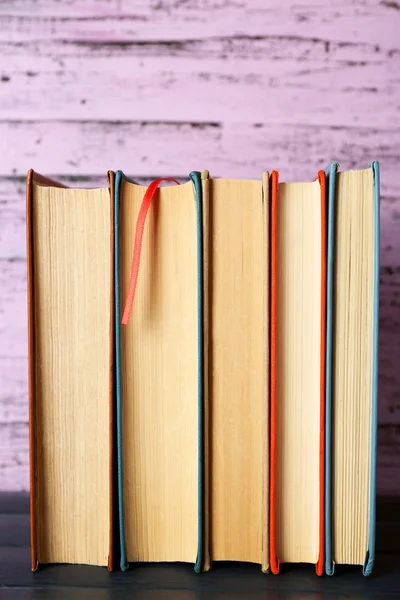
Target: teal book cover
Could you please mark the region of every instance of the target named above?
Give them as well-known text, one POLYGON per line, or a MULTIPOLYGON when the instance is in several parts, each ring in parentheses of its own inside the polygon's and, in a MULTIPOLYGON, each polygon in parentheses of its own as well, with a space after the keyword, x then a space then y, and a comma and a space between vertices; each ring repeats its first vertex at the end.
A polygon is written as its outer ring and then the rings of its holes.
MULTIPOLYGON (((338 163, 334 162, 327 169, 327 289, 326 352, 326 439, 325 466, 326 479, 325 486, 325 570, 328 575, 333 575, 335 567, 340 562, 335 560, 334 550, 334 530, 335 508, 333 488, 333 474, 335 467, 335 459, 333 433, 335 409, 333 389, 335 376, 334 367, 335 323, 335 287, 338 281, 335 266, 337 231, 337 215, 338 163)), ((378 162, 374 161, 371 166, 373 183, 372 214, 373 225, 372 280, 373 289, 372 300, 372 322, 370 363, 371 369, 370 392, 370 417, 369 468, 368 478, 369 486, 367 503, 368 523, 367 544, 362 572, 366 576, 370 575, 373 568, 375 553, 376 489, 377 418, 378 404, 378 341, 379 319, 379 275, 380 253, 380 179, 378 162)))

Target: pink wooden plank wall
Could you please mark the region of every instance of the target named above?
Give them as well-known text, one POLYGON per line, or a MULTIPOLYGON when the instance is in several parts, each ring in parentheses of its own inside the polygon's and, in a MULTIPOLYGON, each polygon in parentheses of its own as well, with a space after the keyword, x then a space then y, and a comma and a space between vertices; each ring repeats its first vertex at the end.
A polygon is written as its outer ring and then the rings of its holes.
POLYGON ((221 0, 88 0, 2 0, 0 7, 0 490, 19 490, 28 488, 27 397, 24 216, 24 177, 29 167, 77 186, 105 185, 105 170, 121 168, 142 181, 158 174, 185 178, 190 170, 208 168, 213 176, 258 178, 263 169, 279 168, 283 180, 309 180, 332 159, 339 160, 343 168, 364 167, 377 157, 382 169, 382 204, 380 380, 378 486, 379 493, 399 493, 400 427, 400 160, 400 4, 391 0, 268 0, 221 0))

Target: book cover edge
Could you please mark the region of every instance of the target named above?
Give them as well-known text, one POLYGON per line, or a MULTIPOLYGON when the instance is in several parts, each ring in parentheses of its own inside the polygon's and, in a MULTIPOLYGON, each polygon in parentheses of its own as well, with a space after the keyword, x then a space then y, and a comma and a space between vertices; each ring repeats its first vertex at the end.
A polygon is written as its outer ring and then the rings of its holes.
POLYGON ((369 515, 368 546, 362 571, 364 576, 368 576, 372 573, 375 556, 376 510, 376 464, 377 442, 378 400, 378 349, 379 327, 379 293, 380 271, 380 171, 378 161, 373 161, 371 165, 373 173, 374 193, 373 191, 374 211, 374 299, 373 322, 372 365, 372 381, 371 379, 372 393, 371 436, 370 463, 369 515))
POLYGON ((268 574, 270 565, 269 564, 269 446, 269 394, 270 374, 269 363, 270 359, 269 350, 269 337, 270 329, 269 325, 270 309, 270 237, 269 233, 270 227, 270 209, 271 207, 269 189, 269 171, 262 171, 262 204, 263 218, 264 272, 264 316, 264 362, 265 366, 264 373, 264 405, 263 462, 263 512, 261 569, 263 573, 268 574))
POLYGON ((326 230, 327 226, 326 213, 326 176, 325 171, 319 170, 318 175, 321 192, 321 322, 320 361, 320 433, 319 456, 319 476, 320 480, 319 499, 320 504, 319 511, 319 552, 318 561, 316 565, 316 572, 318 576, 322 576, 324 571, 325 539, 325 392, 326 340, 326 299, 327 295, 326 284, 327 280, 326 269, 327 250, 326 249, 326 230))
POLYGON ((271 572, 275 575, 279 573, 280 562, 276 555, 276 374, 277 370, 276 359, 276 334, 277 312, 277 262, 276 258, 277 248, 277 206, 278 186, 279 176, 278 171, 274 170, 270 175, 271 219, 270 237, 271 251, 271 261, 270 282, 271 290, 270 349, 270 487, 269 507, 270 511, 269 526, 269 538, 270 542, 269 547, 269 560, 271 572))
POLYGON ((33 253, 32 208, 33 182, 34 172, 32 168, 27 173, 26 190, 26 241, 27 263, 27 304, 28 338, 28 393, 29 415, 29 443, 30 465, 30 532, 31 554, 31 567, 32 571, 36 571, 38 567, 38 561, 36 527, 36 459, 35 436, 35 406, 34 383, 34 326, 33 271, 33 253))
POLYGON ((121 328, 120 288, 119 279, 119 206, 121 182, 124 177, 123 171, 119 170, 115 173, 114 190, 114 304, 115 326, 114 336, 115 342, 115 387, 116 409, 116 434, 117 456, 117 488, 118 510, 118 521, 120 552, 120 569, 125 572, 129 566, 126 553, 124 517, 123 478, 122 443, 122 397, 121 374, 121 344, 120 340, 121 328))
POLYGON ((204 530, 205 526, 204 513, 204 412, 204 301, 204 274, 203 265, 204 261, 203 250, 203 208, 202 185, 202 176, 200 171, 192 171, 189 176, 194 186, 196 211, 197 243, 197 272, 198 312, 198 540, 197 555, 194 568, 195 573, 203 572, 204 566, 204 530))
POLYGON ((327 575, 333 575, 334 569, 331 550, 331 384, 332 338, 333 294, 333 277, 334 227, 335 223, 334 218, 336 175, 339 164, 333 161, 326 170, 327 204, 327 266, 326 281, 327 297, 326 320, 326 360, 325 383, 325 571, 327 575))
POLYGON ((203 472, 204 482, 204 516, 203 539, 203 572, 208 572, 212 566, 210 547, 210 456, 210 433, 209 380, 210 375, 209 364, 210 345, 209 326, 210 286, 210 209, 209 186, 209 171, 204 169, 201 173, 202 203, 203 207, 203 319, 204 372, 204 425, 203 429, 204 433, 204 468, 203 472))
POLYGON ((110 203, 110 295, 110 322, 109 326, 110 332, 110 353, 109 358, 110 364, 109 381, 110 387, 109 410, 109 500, 110 505, 109 510, 109 542, 108 571, 114 570, 114 468, 114 384, 115 380, 114 373, 114 280, 114 199, 115 173, 112 171, 107 171, 107 178, 109 187, 110 203))
POLYGON ((26 242, 27 264, 27 319, 28 341, 28 406, 29 422, 28 426, 29 434, 29 449, 30 505, 30 520, 31 566, 32 571, 37 571, 39 564, 37 543, 36 518, 37 487, 36 474, 36 437, 35 414, 35 358, 34 289, 33 239, 33 184, 57 187, 67 187, 60 183, 36 173, 33 169, 28 169, 26 181, 26 242))

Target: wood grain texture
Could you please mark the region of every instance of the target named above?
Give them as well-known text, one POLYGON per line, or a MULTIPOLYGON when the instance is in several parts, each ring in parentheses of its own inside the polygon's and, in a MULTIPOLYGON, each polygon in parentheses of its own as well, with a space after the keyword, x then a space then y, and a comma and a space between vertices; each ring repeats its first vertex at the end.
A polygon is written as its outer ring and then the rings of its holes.
POLYGON ((260 178, 263 170, 279 168, 281 181, 310 180, 332 159, 339 160, 342 169, 366 167, 374 158, 380 160, 382 175, 381 237, 380 394, 380 434, 378 484, 381 491, 400 493, 400 483, 396 473, 400 452, 400 183, 398 177, 400 94, 400 4, 386 0, 333 0, 264 1, 170 0, 99 0, 84 3, 77 0, 2 0, 0 8, 0 489, 27 489, 28 483, 26 360, 26 297, 24 177, 29 166, 60 179, 69 185, 91 187, 106 185, 106 169, 121 168, 144 184, 154 176, 171 176, 186 180, 191 169, 209 169, 214 177, 260 178))
POLYGON ((271 2, 260 2, 201 0, 170 0, 143 2, 139 0, 98 0, 84 3, 77 0, 3 0, 0 6, 0 15, 8 30, 8 40, 18 40, 52 38, 80 39, 85 36, 94 38, 100 44, 110 40, 131 42, 140 39, 155 43, 172 39, 201 39, 205 37, 220 37, 235 34, 274 36, 281 37, 285 35, 297 38, 308 37, 315 40, 337 41, 356 44, 361 43, 375 44, 380 41, 382 48, 397 48, 400 43, 395 28, 399 18, 395 2, 367 0, 336 0, 326 5, 317 0, 303 0, 280 3, 275 0, 271 2))
POLYGON ((389 127, 400 114, 395 99, 400 88, 398 67, 400 50, 377 51, 371 44, 350 45, 305 38, 244 36, 167 42, 117 42, 101 44, 92 40, 16 42, 0 45, 5 63, 0 81, 0 105, 3 119, 59 119, 66 115, 68 119, 84 120, 133 119, 167 121, 222 122, 302 123, 315 126, 329 125, 336 126, 389 127))
MULTIPOLYGON (((318 169, 323 168, 332 160, 339 160, 341 169, 364 168, 378 155, 381 163, 381 191, 384 196, 389 196, 389 202, 396 202, 399 190, 397 153, 400 148, 400 128, 393 127, 389 129, 327 126, 316 127, 302 124, 272 123, 250 123, 115 121, 63 121, 0 121, 0 177, 24 177, 29 166, 34 162, 36 171, 49 173, 70 181, 70 185, 75 186, 79 180, 86 180, 86 188, 91 185, 90 175, 106 185, 105 174, 108 168, 120 169, 134 177, 175 176, 187 178, 190 170, 208 167, 215 177, 260 178, 264 168, 279 168, 281 181, 312 181, 316 176, 318 169)), ((400 221, 400 210, 397 204, 393 220, 400 221)))
POLYGON ((118 600, 132 598, 139 600, 196 600, 206 598, 210 600, 245 600, 249 597, 253 600, 278 599, 291 600, 330 600, 352 598, 359 600, 398 599, 400 591, 400 556, 398 552, 398 540, 400 528, 398 499, 377 497, 377 552, 374 576, 368 580, 362 577, 360 568, 338 567, 337 577, 314 577, 311 567, 301 565, 286 565, 283 577, 263 577, 257 564, 219 563, 206 575, 199 577, 190 564, 137 564, 125 573, 117 570, 109 574, 105 569, 82 565, 54 565, 43 567, 33 574, 29 568, 29 500, 27 494, 13 493, 2 493, 0 497, 0 575, 2 600, 29 600, 36 598, 51 600, 55 597, 60 600, 118 600))
POLYGON ((374 576, 368 580, 362 577, 360 568, 338 567, 336 577, 314 577, 311 567, 300 565, 286 565, 282 577, 263 576, 257 564, 219 563, 206 575, 199 577, 190 564, 137 564, 125 573, 117 570, 109 574, 105 569, 82 565, 50 565, 32 573, 29 567, 29 499, 25 493, 2 493, 0 497, 0 580, 2 584, 1 600, 29 600, 33 598, 67 600, 123 600, 131 598, 138 600, 194 600, 206 598, 210 600, 253 600, 278 599, 291 600, 333 600, 351 598, 359 600, 398 599, 400 592, 400 556, 398 552, 398 541, 400 529, 398 499, 377 498, 377 552, 374 576))
POLYGON ((226 2, 206 1, 142 3, 138 0, 91 3, 22 0, 15 2, 11 0, 1 3, 0 27, 6 33, 0 51, 5 60, 0 87, 0 103, 3 119, 56 119, 66 115, 70 119, 109 119, 112 113, 121 119, 197 121, 276 122, 342 125, 389 126, 400 112, 395 99, 399 89, 399 64, 400 46, 397 31, 400 25, 400 13, 387 3, 363 2, 305 3, 254 2, 251 7, 244 2, 226 2))

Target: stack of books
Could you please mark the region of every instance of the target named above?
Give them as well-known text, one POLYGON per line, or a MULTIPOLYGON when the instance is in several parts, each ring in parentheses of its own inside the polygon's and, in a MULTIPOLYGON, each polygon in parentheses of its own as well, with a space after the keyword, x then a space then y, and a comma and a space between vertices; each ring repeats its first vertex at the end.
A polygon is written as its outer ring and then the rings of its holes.
POLYGON ((280 563, 314 563, 318 575, 333 573, 335 564, 362 565, 363 574, 370 575, 374 561, 379 277, 379 167, 376 161, 367 169, 340 172, 336 162, 308 183, 281 183, 277 172, 263 173, 259 180, 213 179, 207 171, 190 173, 187 183, 157 180, 145 188, 119 173, 108 172, 108 185, 101 189, 68 189, 31 171, 27 180, 27 228, 31 514, 32 569, 43 563, 78 563, 126 568, 130 562, 193 562, 196 573, 209 570, 214 560, 260 563, 263 572, 279 573, 280 563))

